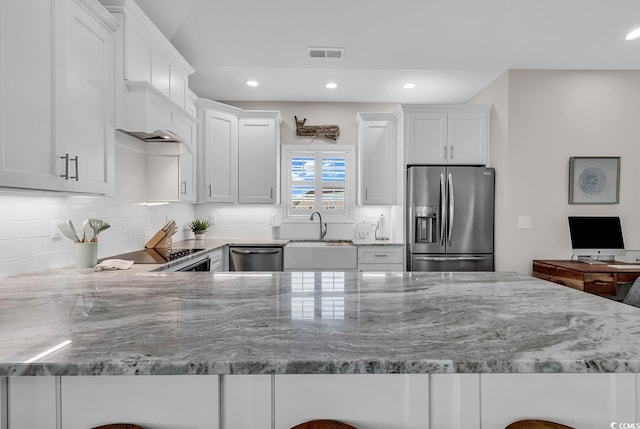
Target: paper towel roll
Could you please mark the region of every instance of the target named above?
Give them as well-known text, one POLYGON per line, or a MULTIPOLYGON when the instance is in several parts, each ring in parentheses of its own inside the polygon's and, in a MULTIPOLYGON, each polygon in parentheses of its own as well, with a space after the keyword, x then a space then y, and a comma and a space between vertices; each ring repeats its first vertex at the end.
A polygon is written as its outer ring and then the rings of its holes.
POLYGON ((388 234, 387 233, 386 216, 385 218, 383 214, 381 214, 378 220, 378 224, 377 239, 387 239, 388 234))

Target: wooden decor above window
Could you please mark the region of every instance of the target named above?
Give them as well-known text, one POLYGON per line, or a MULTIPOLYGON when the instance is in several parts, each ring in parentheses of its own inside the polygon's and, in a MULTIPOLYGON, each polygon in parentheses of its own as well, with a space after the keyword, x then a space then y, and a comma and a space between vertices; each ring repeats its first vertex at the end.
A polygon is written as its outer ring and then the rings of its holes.
POLYGON ((296 115, 294 117, 296 125, 296 135, 302 137, 313 137, 328 138, 333 140, 337 140, 340 135, 339 125, 304 125, 306 118, 302 120, 298 120, 296 115))

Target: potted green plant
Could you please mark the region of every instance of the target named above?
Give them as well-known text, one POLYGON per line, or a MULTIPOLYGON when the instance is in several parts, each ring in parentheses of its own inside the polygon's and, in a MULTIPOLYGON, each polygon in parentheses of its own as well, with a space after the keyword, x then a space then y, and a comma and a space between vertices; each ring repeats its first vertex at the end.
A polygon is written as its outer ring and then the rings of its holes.
POLYGON ((193 234, 194 232, 196 240, 203 239, 210 225, 210 221, 203 219, 196 219, 188 223, 188 227, 192 230, 193 234))

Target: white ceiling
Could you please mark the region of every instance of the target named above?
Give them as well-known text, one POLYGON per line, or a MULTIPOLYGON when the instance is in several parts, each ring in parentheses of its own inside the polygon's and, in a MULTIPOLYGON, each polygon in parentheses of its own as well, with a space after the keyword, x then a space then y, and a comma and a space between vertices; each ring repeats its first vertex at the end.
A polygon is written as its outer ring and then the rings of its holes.
POLYGON ((270 0, 136 0, 139 4, 196 70, 190 79, 190 86, 199 96, 219 100, 310 101, 430 103, 464 102, 508 69, 575 69, 640 70, 640 40, 629 42, 623 40, 626 34, 640 25, 640 0, 270 0), (321 60, 308 58, 307 47, 344 47, 344 60, 321 60), (259 80, 260 86, 251 89, 244 84, 249 79, 259 80), (401 88, 404 82, 415 82, 418 86, 411 91, 401 88), (339 84, 338 89, 328 90, 324 85, 331 80, 339 84))

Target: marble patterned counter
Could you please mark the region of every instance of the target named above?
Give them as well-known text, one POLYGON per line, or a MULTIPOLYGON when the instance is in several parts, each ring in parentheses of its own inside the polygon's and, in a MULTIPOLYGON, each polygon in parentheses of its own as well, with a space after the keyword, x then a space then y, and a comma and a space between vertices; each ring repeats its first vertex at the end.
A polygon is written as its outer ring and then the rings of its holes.
POLYGON ((0 376, 34 375, 213 374, 506 373, 626 373, 640 373, 640 309, 516 273, 154 273, 141 271, 95 272, 87 270, 52 271, 3 279, 0 288, 0 376), (72 341, 55 353, 24 363, 45 351, 67 341, 72 341))

